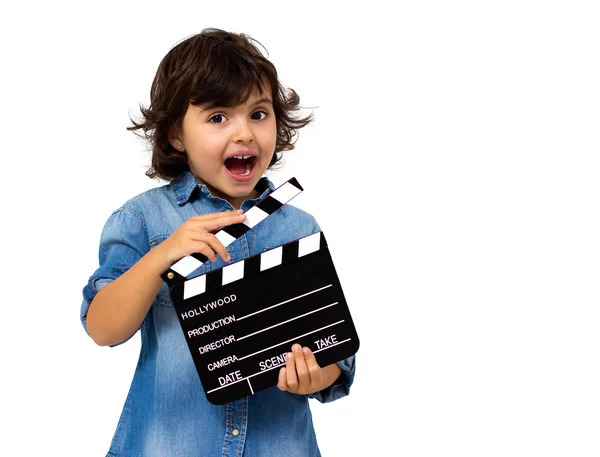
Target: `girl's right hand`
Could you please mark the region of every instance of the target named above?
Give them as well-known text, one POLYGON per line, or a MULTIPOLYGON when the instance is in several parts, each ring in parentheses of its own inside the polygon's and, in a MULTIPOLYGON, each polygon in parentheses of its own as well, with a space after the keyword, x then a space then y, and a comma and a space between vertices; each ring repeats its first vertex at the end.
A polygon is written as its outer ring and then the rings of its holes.
POLYGON ((246 217, 242 209, 229 212, 220 212, 207 214, 200 216, 194 216, 185 222, 171 234, 168 238, 155 248, 155 251, 160 250, 161 256, 168 264, 167 268, 182 258, 193 253, 202 253, 213 262, 217 260, 216 253, 225 261, 231 260, 225 247, 217 237, 212 233, 223 227, 244 222, 246 217))

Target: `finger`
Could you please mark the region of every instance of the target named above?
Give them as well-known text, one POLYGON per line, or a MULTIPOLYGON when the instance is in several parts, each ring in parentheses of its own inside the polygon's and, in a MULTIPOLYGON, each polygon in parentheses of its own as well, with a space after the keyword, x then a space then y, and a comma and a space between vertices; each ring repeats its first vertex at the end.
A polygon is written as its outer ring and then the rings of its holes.
POLYGON ((295 365, 294 357, 293 353, 290 352, 286 354, 286 380, 288 391, 295 393, 298 388, 298 382, 295 365))
POLYGON ((196 216, 191 218, 192 223, 199 225, 201 229, 208 231, 214 230, 220 227, 231 225, 237 223, 243 222, 247 218, 245 214, 238 212, 232 212, 230 213, 214 213, 214 215, 196 216))
POLYGON ((245 212, 239 208, 238 210, 217 212, 194 216, 191 217, 190 220, 197 221, 209 221, 213 219, 225 216, 232 215, 237 215, 242 214, 245 212))
POLYGON ((198 253, 202 254, 207 257, 210 261, 215 262, 217 261, 217 257, 214 250, 206 242, 194 240, 192 239, 190 244, 187 246, 189 251, 191 248, 192 253, 198 253))
POLYGON ((201 252, 208 257, 212 261, 216 261, 216 257, 214 255, 215 251, 223 260, 227 261, 231 260, 229 254, 226 248, 218 238, 214 235, 210 233, 204 232, 191 231, 189 235, 191 239, 196 241, 201 242, 207 245, 210 252, 210 256, 203 251, 196 251, 201 252))
POLYGON ((279 372, 279 376, 277 386, 281 391, 287 391, 286 370, 285 366, 284 368, 281 368, 279 372))
POLYGON ((323 381, 323 372, 310 348, 304 346, 303 351, 305 362, 307 366, 311 382, 310 383, 312 389, 318 388, 322 385, 323 381))
POLYGON ((303 352, 301 346, 298 344, 294 344, 292 347, 298 380, 299 391, 302 392, 309 389, 310 385, 310 378, 307 365, 305 361, 303 352))
POLYGON ((246 218, 245 214, 240 214, 233 217, 219 218, 214 220, 207 224, 204 224, 204 231, 215 234, 224 228, 224 227, 229 226, 236 224, 240 224, 244 222, 246 218))

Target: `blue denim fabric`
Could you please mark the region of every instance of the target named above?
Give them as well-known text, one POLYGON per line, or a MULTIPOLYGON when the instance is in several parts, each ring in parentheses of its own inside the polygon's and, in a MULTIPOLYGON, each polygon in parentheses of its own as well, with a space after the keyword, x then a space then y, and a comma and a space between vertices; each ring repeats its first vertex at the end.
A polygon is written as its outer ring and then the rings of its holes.
MULTIPOLYGON (((343 370, 342 376, 328 389, 308 396, 282 392, 274 387, 226 405, 213 405, 207 401, 165 283, 160 290, 141 326, 141 352, 130 389, 107 456, 120 457, 210 456, 311 457, 320 455, 313 426, 308 398, 315 398, 322 403, 333 401, 348 394, 355 374, 355 356, 337 363, 343 370)), ((152 189, 131 199, 111 215, 102 232, 99 251, 99 267, 84 288, 81 319, 85 329, 87 311, 98 290, 125 272, 145 254, 162 242, 178 227, 192 216, 234 209, 227 201, 212 195, 205 185, 199 184, 190 172, 170 184, 152 189)), ((277 211, 233 243, 227 247, 232 263, 320 230, 312 216, 288 204, 277 211)), ((275 187, 267 178, 262 178, 258 185, 266 188, 259 199, 245 201, 241 207, 246 211, 275 187)), ((215 263, 207 262, 188 277, 194 277, 226 264, 219 258, 215 263)))

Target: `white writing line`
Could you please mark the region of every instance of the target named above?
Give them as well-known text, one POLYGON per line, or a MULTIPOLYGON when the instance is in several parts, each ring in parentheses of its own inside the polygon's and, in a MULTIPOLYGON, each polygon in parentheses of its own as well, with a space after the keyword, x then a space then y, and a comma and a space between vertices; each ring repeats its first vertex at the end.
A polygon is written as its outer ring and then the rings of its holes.
POLYGON ((338 324, 344 322, 344 320, 340 320, 340 321, 334 323, 323 327, 318 329, 290 339, 272 346, 253 353, 237 359, 239 361, 253 356, 260 353, 276 347, 281 345, 298 339, 308 335, 319 331, 333 326, 338 324))
MULTIPOLYGON (((205 393, 208 394, 226 387, 228 387, 242 381, 267 372, 279 367, 285 365, 285 362, 278 365, 268 369, 258 372, 225 385, 211 390, 205 393)), ((351 340, 351 338, 346 339, 340 342, 313 352, 314 353, 322 351, 338 345, 351 340)))
POLYGON ((228 384, 222 386, 211 390, 206 392, 206 394, 213 392, 232 385, 242 381, 258 375, 261 374, 265 373, 281 366, 285 365, 285 362, 279 365, 271 367, 271 368, 258 372, 245 378, 240 379, 228 384))
POLYGON ((251 384, 249 379, 247 378, 248 383, 252 394, 254 394, 254 391, 251 384))
POLYGON ((335 305, 339 302, 335 302, 331 304, 304 314, 285 321, 274 325, 242 337, 238 338, 236 338, 236 341, 239 341, 249 337, 260 333, 271 329, 276 327, 287 323, 305 316, 319 311, 335 305))
POLYGON ((271 309, 276 307, 287 303, 298 299, 328 288, 332 286, 332 284, 327 285, 327 286, 317 289, 296 297, 290 299, 271 306, 250 314, 237 318, 237 321, 239 321, 252 316, 271 309))

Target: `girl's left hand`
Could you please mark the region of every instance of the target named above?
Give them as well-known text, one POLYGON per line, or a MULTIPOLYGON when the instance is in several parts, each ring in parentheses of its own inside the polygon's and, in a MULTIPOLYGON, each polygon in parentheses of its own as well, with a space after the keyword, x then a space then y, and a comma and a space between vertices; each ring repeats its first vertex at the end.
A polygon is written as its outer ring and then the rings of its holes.
POLYGON ((281 369, 279 373, 279 378, 277 386, 280 390, 290 392, 296 394, 309 394, 321 391, 324 379, 323 369, 318 364, 311 350, 307 347, 302 348, 299 344, 292 345, 292 353, 287 353, 286 358, 286 367, 281 369))

